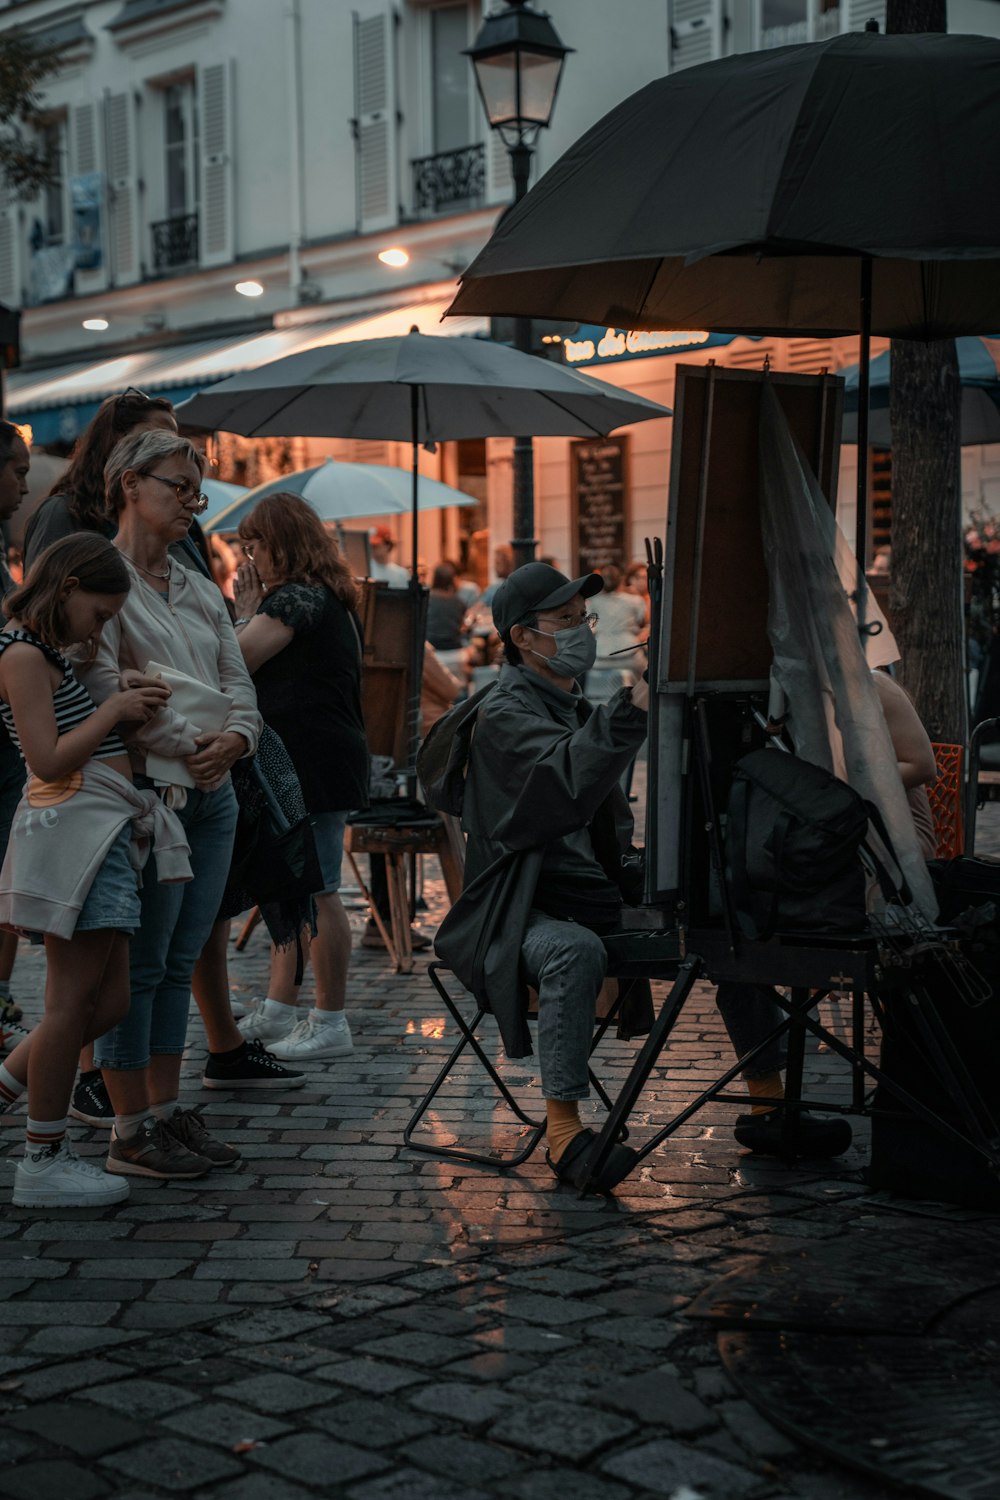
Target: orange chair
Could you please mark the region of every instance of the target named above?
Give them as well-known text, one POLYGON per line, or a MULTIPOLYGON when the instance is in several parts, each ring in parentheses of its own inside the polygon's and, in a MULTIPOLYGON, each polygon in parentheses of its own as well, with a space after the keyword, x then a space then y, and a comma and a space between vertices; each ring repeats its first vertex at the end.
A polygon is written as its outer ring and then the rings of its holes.
POLYGON ((945 860, 963 855, 965 842, 962 811, 963 789, 962 780, 964 751, 961 745, 936 743, 932 745, 938 769, 938 779, 927 788, 937 841, 937 857, 945 860))

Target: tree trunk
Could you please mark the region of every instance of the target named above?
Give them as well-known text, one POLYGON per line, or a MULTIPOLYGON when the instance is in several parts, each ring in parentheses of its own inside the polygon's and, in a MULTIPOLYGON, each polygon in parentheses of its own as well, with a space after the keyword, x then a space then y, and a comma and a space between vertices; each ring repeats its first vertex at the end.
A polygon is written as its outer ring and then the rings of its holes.
MULTIPOLYGON (((912 697, 933 740, 965 744, 968 730, 964 654, 960 417, 961 393, 954 339, 929 342, 893 339, 891 352, 890 417, 892 440, 892 564, 889 602, 901 655, 900 679, 912 697)), ((946 0, 887 0, 887 32, 946 31, 946 0)))

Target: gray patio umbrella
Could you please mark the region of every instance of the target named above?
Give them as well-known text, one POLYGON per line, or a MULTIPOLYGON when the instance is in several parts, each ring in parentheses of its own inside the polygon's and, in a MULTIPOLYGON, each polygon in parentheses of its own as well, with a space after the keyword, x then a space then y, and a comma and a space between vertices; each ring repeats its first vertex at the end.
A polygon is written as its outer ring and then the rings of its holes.
POLYGON ((671 415, 669 409, 589 376, 484 339, 422 335, 415 330, 404 336, 322 346, 283 358, 218 383, 177 407, 180 421, 248 436, 331 436, 408 441, 412 444, 413 567, 417 556, 418 446, 429 442, 493 436, 602 436, 623 425, 671 415))
MULTIPOLYGON (((986 332, 1000 326, 1000 40, 968 35, 882 35, 865 31, 809 45, 731 56, 654 81, 614 109, 577 142, 505 218, 466 273, 450 312, 572 319, 635 329, 692 328, 759 334, 830 336, 861 332, 860 439, 866 442, 868 335, 924 339, 986 332)), ((864 468, 859 474, 859 539, 865 525, 864 468)))

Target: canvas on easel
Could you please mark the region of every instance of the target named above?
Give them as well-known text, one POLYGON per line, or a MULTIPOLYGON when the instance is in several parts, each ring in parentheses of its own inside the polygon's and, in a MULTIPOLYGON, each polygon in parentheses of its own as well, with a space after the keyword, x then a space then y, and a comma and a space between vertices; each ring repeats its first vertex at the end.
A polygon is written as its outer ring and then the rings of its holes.
POLYGON ((767 629, 769 589, 761 536, 759 437, 761 392, 766 381, 778 398, 791 429, 831 506, 835 504, 843 405, 843 382, 833 377, 680 365, 677 374, 660 625, 650 664, 656 702, 650 732, 651 791, 647 824, 647 901, 668 909, 696 897, 704 905, 714 905, 709 840, 694 835, 710 815, 705 804, 725 805, 731 764, 761 740, 753 713, 766 708, 772 654, 767 629), (694 703, 705 704, 700 725, 693 720, 694 703))

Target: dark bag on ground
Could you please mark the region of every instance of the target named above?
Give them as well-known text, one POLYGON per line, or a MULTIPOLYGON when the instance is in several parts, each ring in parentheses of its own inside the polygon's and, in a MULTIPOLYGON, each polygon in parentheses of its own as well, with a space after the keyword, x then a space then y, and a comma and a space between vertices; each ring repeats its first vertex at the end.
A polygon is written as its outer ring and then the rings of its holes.
MULTIPOLYGON (((950 1040, 988 1108, 996 1115, 1000 1070, 1000 865, 972 857, 928 862, 940 909, 940 921, 958 931, 962 950, 989 986, 989 996, 980 1004, 970 1004, 934 969, 921 974, 950 1040)), ((1000 1211, 1000 1181, 978 1153, 950 1140, 917 1116, 881 1084, 873 1099, 878 1112, 873 1119, 870 1185, 911 1199, 944 1201, 968 1207, 1000 1211)), ((915 1012, 905 990, 885 996, 885 1019, 880 1066, 887 1075, 950 1124, 967 1134, 961 1109, 946 1092, 919 1029, 915 1012)))
POLYGON ((780 931, 855 933, 866 928, 866 878, 859 854, 868 830, 870 808, 855 790, 823 769, 792 754, 764 748, 750 753, 736 763, 728 805, 725 839, 727 877, 736 919, 741 930, 750 938, 765 939, 780 931))

